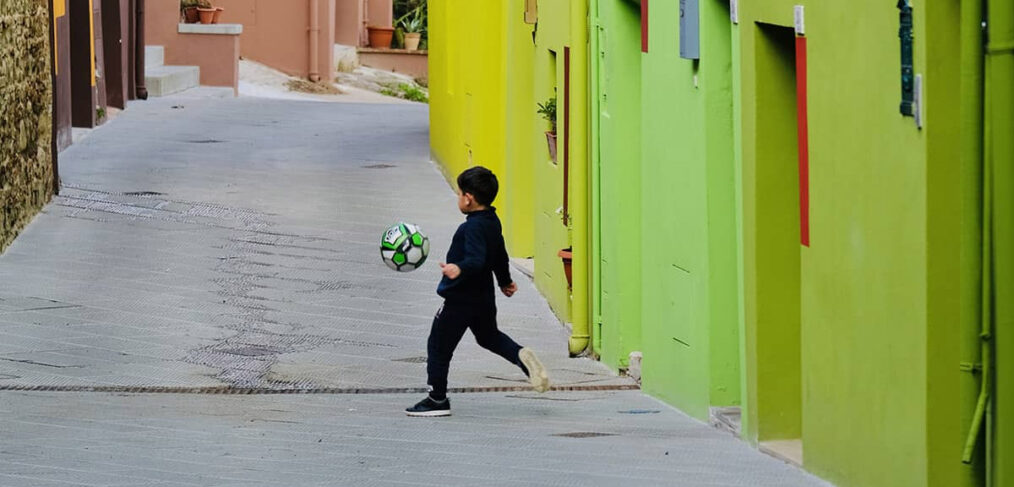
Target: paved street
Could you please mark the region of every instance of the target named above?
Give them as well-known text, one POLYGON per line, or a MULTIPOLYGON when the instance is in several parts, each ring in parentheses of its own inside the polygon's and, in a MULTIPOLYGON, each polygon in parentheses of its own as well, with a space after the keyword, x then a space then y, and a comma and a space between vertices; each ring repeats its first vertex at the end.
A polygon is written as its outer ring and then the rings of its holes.
POLYGON ((453 193, 428 158, 427 106, 415 104, 342 104, 255 99, 204 99, 187 94, 138 103, 60 155, 64 189, 0 259, 0 485, 566 485, 813 486, 825 484, 630 388, 634 384, 588 359, 567 357, 567 333, 526 277, 514 270, 521 291, 514 298, 499 300, 501 329, 540 352, 555 384, 578 391, 527 392, 524 377, 514 366, 483 350, 467 335, 453 361, 449 386, 472 390, 452 395, 454 416, 437 420, 406 418, 401 410, 421 398, 425 380, 425 340, 440 299, 434 294, 440 260, 459 221, 453 193), (381 231, 401 219, 421 225, 433 242, 431 261, 414 273, 397 274, 381 263, 378 248, 381 231))

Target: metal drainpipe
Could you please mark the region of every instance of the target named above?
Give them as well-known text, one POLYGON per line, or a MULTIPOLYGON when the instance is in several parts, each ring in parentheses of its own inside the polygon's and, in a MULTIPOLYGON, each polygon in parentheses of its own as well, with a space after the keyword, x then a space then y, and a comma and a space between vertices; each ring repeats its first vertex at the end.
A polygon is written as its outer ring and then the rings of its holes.
POLYGON ((992 461, 993 472, 987 472, 987 478, 1004 487, 1014 485, 1014 467, 1009 460, 1014 456, 1014 429, 1011 424, 1014 398, 1014 368, 1010 354, 1014 349, 1014 282, 1014 139, 1010 136, 1014 131, 1014 92, 1011 88, 1014 83, 1014 4, 1009 0, 987 0, 987 33, 985 90, 986 94, 986 155, 990 169, 986 182, 991 185, 991 233, 992 319, 990 331, 993 336, 991 362, 993 375, 990 406, 994 414, 987 415, 987 429, 996 431, 994 441, 988 443, 992 450, 987 452, 992 461))
POLYGON ((59 124, 57 107, 60 102, 58 95, 56 68, 58 59, 56 59, 58 47, 56 46, 54 0, 49 0, 49 39, 51 91, 52 104, 51 111, 51 142, 50 146, 51 154, 52 180, 52 190, 55 195, 59 194, 60 188, 59 167, 58 160, 59 156, 58 143, 59 124))
POLYGON ((588 88, 588 64, 587 0, 571 0, 570 5, 570 23, 569 28, 571 47, 571 95, 576 102, 572 104, 570 121, 577 130, 570 130, 571 138, 582 133, 586 138, 584 146, 573 146, 570 153, 573 188, 570 194, 573 210, 573 252, 580 260, 573 266, 572 321, 572 331, 569 343, 570 355, 578 355, 586 350, 590 343, 590 287, 589 270, 592 261, 588 250, 590 246, 589 223, 589 161, 587 148, 588 118, 587 92, 588 88))
POLYGON ((601 328, 602 324, 601 287, 601 233, 600 148, 599 136, 600 126, 600 71, 601 67, 600 40, 601 29, 599 16, 600 0, 589 0, 589 81, 590 85, 589 132, 589 149, 591 191, 590 195, 591 213, 590 229, 591 239, 591 272, 590 279, 591 283, 592 349, 597 355, 601 353, 602 345, 601 328))
POLYGON ((317 82, 320 80, 319 67, 319 46, 320 30, 319 7, 319 0, 310 0, 309 4, 310 12, 309 59, 309 73, 308 77, 310 81, 317 82))
POLYGON ((138 100, 147 100, 148 94, 145 83, 145 0, 136 0, 135 9, 135 33, 135 95, 138 100))

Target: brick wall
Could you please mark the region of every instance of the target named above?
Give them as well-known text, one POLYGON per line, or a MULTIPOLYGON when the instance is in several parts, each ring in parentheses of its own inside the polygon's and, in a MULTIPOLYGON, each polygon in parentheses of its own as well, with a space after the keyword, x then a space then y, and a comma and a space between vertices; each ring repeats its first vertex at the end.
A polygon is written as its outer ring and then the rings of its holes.
POLYGON ((51 111, 52 107, 49 50, 49 14, 45 0, 1 0, 0 5, 0 253, 4 250, 24 227, 52 197, 51 111))

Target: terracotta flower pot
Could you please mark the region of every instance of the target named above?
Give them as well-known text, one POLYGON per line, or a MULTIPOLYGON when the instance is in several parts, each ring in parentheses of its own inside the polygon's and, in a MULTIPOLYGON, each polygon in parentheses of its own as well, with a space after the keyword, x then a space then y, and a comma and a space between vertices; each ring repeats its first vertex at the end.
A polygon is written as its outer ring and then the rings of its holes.
POLYGON ((568 285, 568 289, 572 289, 572 251, 571 247, 566 249, 563 249, 558 252, 558 255, 562 260, 567 281, 568 285))
POLYGON ((214 24, 218 24, 222 13, 225 9, 222 7, 215 7, 215 14, 214 12, 212 23, 214 24))
POLYGON ((210 24, 213 22, 214 16, 217 11, 215 8, 197 8, 201 24, 210 24))
POLYGON ((391 27, 367 26, 370 47, 382 49, 386 49, 390 48, 395 29, 391 27))
POLYGON ((406 50, 413 51, 417 50, 421 39, 421 33, 406 33, 404 40, 406 50))
POLYGON ((199 15, 198 11, 196 7, 188 7, 183 10, 185 24, 186 23, 190 24, 199 22, 199 15))
POLYGON ((553 162, 557 162, 557 133, 550 131, 545 132, 550 155, 553 162))

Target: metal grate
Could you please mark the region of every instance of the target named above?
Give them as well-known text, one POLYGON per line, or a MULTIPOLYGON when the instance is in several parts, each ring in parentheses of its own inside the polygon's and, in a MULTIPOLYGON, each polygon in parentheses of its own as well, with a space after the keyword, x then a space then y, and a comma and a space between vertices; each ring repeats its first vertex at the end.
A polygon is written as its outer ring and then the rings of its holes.
MULTIPOLYGON (((188 387, 166 386, 98 386, 68 385, 0 385, 0 391, 43 392, 80 392, 154 394, 202 394, 247 395, 300 394, 329 394, 336 395, 359 394, 414 394, 427 393, 429 388, 419 387, 391 388, 277 388, 255 387, 188 387)), ((577 385, 573 386, 553 386, 550 391, 564 392, 640 390, 636 385, 577 385)), ((525 386, 505 386, 501 387, 473 387, 449 388, 448 393, 481 393, 528 392, 532 388, 525 386)))
POLYGON ((554 434, 550 436, 573 438, 590 438, 599 437, 618 436, 615 434, 610 433, 592 432, 573 432, 569 433, 554 434))

